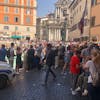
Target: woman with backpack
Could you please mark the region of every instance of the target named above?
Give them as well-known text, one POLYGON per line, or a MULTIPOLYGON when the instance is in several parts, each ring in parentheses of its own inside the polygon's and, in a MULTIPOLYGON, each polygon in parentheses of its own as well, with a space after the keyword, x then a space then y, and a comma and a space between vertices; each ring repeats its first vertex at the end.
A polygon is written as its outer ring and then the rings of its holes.
POLYGON ((100 52, 96 50, 94 50, 91 52, 91 56, 92 60, 87 61, 87 62, 84 68, 89 71, 88 82, 88 91, 90 100, 100 100, 100 52))

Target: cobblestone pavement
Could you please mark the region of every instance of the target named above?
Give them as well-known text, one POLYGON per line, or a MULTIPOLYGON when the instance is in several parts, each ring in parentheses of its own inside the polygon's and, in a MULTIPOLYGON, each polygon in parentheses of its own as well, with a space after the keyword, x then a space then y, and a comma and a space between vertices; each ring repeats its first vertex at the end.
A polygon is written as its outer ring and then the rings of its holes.
POLYGON ((69 76, 68 72, 66 76, 62 76, 61 73, 61 71, 57 70, 55 70, 55 71, 57 75, 57 80, 55 81, 52 80, 52 76, 50 75, 47 87, 43 87, 41 84, 43 81, 44 71, 40 71, 34 70, 35 71, 31 71, 26 73, 22 73, 19 75, 17 75, 15 80, 11 86, 9 86, 6 88, 2 90, 0 90, 0 100, 89 100, 85 97, 82 97, 78 95, 74 96, 71 95, 70 86, 71 88, 70 81, 70 74, 69 76))

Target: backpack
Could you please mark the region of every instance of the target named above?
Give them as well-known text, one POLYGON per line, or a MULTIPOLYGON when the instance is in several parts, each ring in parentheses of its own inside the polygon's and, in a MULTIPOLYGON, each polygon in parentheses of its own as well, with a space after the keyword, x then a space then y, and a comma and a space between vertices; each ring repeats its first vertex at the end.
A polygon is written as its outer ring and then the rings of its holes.
POLYGON ((10 47, 7 51, 7 57, 10 58, 10 47))
POLYGON ((93 82, 92 80, 92 82, 93 86, 98 87, 100 87, 100 68, 98 67, 94 64, 94 65, 96 69, 95 73, 92 75, 91 74, 92 77, 93 82))

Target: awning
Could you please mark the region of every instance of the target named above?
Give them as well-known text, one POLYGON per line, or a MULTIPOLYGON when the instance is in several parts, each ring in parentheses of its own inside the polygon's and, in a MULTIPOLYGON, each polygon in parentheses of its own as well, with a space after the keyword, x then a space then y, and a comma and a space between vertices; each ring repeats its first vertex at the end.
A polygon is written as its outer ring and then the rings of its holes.
POLYGON ((22 36, 22 38, 25 38, 25 36, 22 36))
POLYGON ((16 35, 11 36, 12 39, 21 39, 23 37, 16 35))

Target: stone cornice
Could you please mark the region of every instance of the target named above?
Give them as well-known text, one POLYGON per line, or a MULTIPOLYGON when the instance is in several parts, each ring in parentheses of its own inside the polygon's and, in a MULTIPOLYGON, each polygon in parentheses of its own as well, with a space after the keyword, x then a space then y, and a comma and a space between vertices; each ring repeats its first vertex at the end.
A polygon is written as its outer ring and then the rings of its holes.
POLYGON ((23 8, 36 9, 37 7, 28 6, 20 5, 12 4, 0 3, 0 6, 4 6, 13 7, 23 8))

